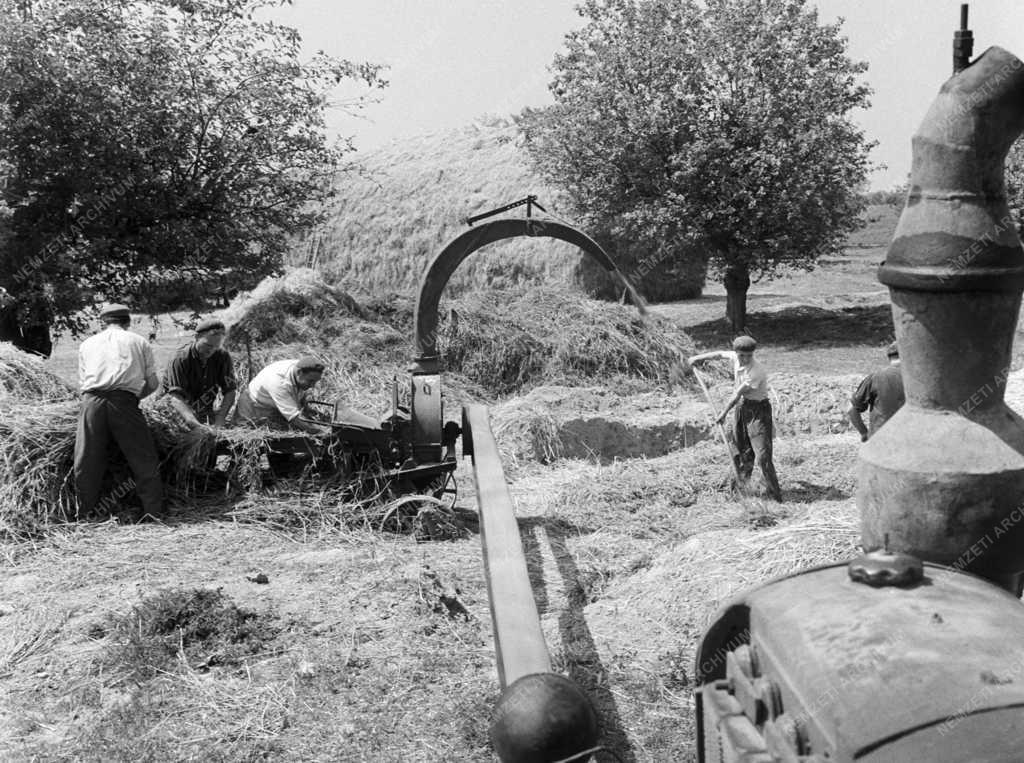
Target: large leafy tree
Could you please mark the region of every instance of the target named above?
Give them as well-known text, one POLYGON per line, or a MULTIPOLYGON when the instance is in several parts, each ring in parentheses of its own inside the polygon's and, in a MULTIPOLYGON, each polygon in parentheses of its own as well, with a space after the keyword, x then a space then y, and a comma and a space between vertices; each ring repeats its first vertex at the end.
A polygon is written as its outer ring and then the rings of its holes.
POLYGON ((0 175, 4 179, 0 223, 0 278, 17 301, 21 328, 82 328, 81 308, 97 298, 136 299, 184 276, 201 278, 218 269, 236 279, 256 279, 277 269, 292 239, 317 223, 350 143, 327 141, 323 114, 338 83, 354 81, 365 90, 342 106, 358 108, 373 88, 384 86, 377 67, 319 55, 303 61, 298 32, 265 19, 267 3, 249 0, 0 0, 0 175))
POLYGON ((869 89, 858 80, 866 65, 851 61, 838 25, 820 24, 816 11, 801 0, 585 0, 578 8, 586 24, 566 37, 566 52, 553 61, 553 106, 525 111, 520 121, 529 150, 548 181, 562 185, 589 226, 608 227, 622 240, 644 242, 645 254, 625 266, 650 282, 664 280, 681 258, 705 258, 713 273, 723 276, 730 297, 727 307, 734 331, 744 330, 746 290, 751 278, 771 277, 788 268, 811 268, 818 257, 841 248, 846 234, 858 225, 870 145, 850 118, 851 111, 868 105, 869 89))

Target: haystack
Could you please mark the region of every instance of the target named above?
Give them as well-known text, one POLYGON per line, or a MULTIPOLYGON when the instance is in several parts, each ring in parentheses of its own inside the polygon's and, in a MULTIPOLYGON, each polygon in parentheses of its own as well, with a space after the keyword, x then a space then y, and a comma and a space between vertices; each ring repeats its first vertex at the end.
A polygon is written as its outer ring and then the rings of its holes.
POLYGON ((321 342, 344 331, 352 318, 363 319, 367 314, 355 300, 342 290, 327 283, 317 271, 302 268, 292 270, 281 276, 266 277, 252 292, 242 295, 218 315, 229 326, 228 343, 236 347, 244 346, 246 342, 257 343, 321 342))
POLYGON ((634 307, 597 302, 564 287, 545 287, 526 290, 477 292, 453 301, 440 327, 439 344, 448 370, 459 372, 494 394, 505 395, 543 384, 577 385, 593 379, 606 384, 616 379, 629 380, 632 389, 647 389, 667 381, 669 368, 680 352, 691 355, 695 346, 686 334, 669 321, 654 315, 644 320, 634 307))
POLYGON ((8 342, 0 343, 0 404, 8 404, 24 402, 50 402, 68 400, 76 396, 76 390, 59 377, 47 370, 41 357, 21 351, 8 342))

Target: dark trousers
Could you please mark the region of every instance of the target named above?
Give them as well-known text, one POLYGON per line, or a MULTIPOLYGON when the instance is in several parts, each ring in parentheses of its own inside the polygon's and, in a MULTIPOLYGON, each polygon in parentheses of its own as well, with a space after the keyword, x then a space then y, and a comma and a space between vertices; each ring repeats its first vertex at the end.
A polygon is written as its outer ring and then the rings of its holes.
POLYGON ((755 465, 760 467, 770 496, 776 500, 781 501, 781 491, 772 458, 773 432, 772 408, 769 400, 757 401, 742 399, 736 410, 734 435, 737 449, 737 467, 741 478, 745 481, 750 479, 755 465))
MULTIPOLYGON (((76 437, 74 471, 80 510, 86 513, 93 511, 99 502, 104 474, 108 465, 107 451, 110 441, 114 441, 123 454, 133 474, 135 490, 141 500, 145 512, 159 516, 162 509, 163 490, 159 472, 159 461, 152 436, 136 396, 129 391, 97 391, 83 393, 76 437)), ((114 489, 114 499, 127 494, 130 486, 124 485, 114 489)))

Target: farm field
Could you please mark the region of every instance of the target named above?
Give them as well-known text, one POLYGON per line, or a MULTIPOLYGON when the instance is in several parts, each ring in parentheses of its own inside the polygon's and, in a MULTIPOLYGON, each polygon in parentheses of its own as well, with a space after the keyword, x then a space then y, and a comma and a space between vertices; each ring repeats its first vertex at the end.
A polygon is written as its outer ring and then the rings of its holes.
MULTIPOLYGON (((429 542, 382 531, 373 519, 340 521, 327 493, 272 492, 233 503, 180 505, 159 521, 128 525, 112 520, 61 525, 42 538, 5 541, 0 552, 0 760, 404 761, 491 761, 487 728, 498 690, 470 464, 464 459, 457 470, 462 537, 429 542), (142 625, 165 621, 171 625, 154 634, 142 625)), ((853 554, 857 538, 853 475, 859 441, 841 421, 846 399, 860 375, 883 361, 882 349, 893 335, 887 293, 874 278, 896 219, 893 211, 878 209, 844 254, 815 269, 751 288, 748 320, 774 381, 778 437, 775 458, 786 502, 779 504, 727 493, 728 465, 710 429, 708 408, 694 390, 550 384, 488 400, 519 520, 536 599, 555 668, 577 680, 594 698, 603 722, 602 743, 624 761, 695 760, 691 682, 695 644, 715 610, 729 596, 774 575, 853 554), (551 427, 541 441, 531 423, 542 419, 551 427)), ((721 287, 710 283, 699 300, 654 306, 654 313, 688 334, 699 348, 723 348, 728 338, 721 287)), ((63 340, 48 367, 73 381, 74 343, 63 340)), ((188 336, 164 321, 156 333, 161 358, 188 336)), ((719 372, 712 392, 721 402, 730 383, 719 372)), ((382 384, 364 394, 388 406, 382 384)))

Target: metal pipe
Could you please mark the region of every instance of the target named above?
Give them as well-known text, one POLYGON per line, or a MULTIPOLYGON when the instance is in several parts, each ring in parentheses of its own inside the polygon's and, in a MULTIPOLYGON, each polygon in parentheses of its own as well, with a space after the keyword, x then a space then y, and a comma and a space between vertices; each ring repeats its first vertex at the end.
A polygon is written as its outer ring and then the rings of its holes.
POLYGON ((491 728, 491 741, 502 762, 570 760, 596 747, 598 732, 597 715, 586 694, 570 679, 551 672, 551 664, 531 586, 517 522, 485 406, 470 405, 463 408, 463 431, 464 453, 472 456, 477 493, 485 574, 488 590, 499 679, 502 690, 491 728))
POLYGON ((878 279, 890 289, 895 330, 900 345, 907 404, 861 448, 857 496, 865 548, 879 548, 888 533, 891 549, 976 572, 1015 592, 1024 566, 1024 421, 1006 406, 1003 399, 1024 282, 1024 251, 1006 202, 1003 167, 1007 151, 1024 129, 1024 63, 1001 48, 990 48, 969 66, 946 82, 914 137, 911 189, 878 279))
POLYGON ((508 491, 496 444, 490 429, 487 408, 479 404, 464 407, 464 435, 472 438, 473 465, 478 498, 483 558, 494 630, 494 638, 499 680, 503 689, 524 675, 551 671, 550 661, 528 575, 527 567, 511 497, 508 491))

